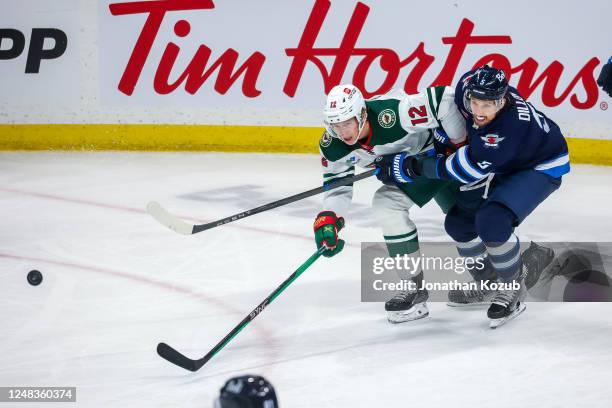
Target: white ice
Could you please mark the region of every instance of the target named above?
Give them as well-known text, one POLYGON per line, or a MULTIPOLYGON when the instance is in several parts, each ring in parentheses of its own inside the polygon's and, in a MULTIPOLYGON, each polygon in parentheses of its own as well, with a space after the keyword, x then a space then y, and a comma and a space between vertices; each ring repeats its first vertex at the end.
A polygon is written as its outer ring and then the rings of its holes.
MULTIPOLYGON (((320 204, 319 196, 192 236, 182 236, 163 228, 144 212, 147 201, 156 200, 185 219, 210 221, 320 185, 319 159, 313 155, 200 154, 174 153, 55 153, 0 153, 0 386, 76 386, 78 407, 209 407, 227 377, 247 373, 265 375, 277 389, 281 407, 589 407, 608 407, 612 396, 612 304, 593 303, 530 303, 522 317, 495 331, 489 329, 484 309, 458 311, 440 303, 430 304, 430 318, 395 326, 386 323, 382 303, 360 303, 360 242, 381 240, 368 206, 378 181, 371 179, 355 184, 354 210, 342 235, 350 245, 336 258, 321 258, 200 371, 192 374, 156 356, 156 344, 163 340, 191 357, 201 357, 315 250, 311 225, 320 204), (39 287, 27 285, 26 273, 37 268, 45 275, 39 287)), ((521 238, 542 241, 609 241, 612 222, 610 211, 612 168, 576 164, 561 188, 520 227, 521 238)), ((432 205, 412 211, 422 240, 445 240, 440 209, 432 205)))

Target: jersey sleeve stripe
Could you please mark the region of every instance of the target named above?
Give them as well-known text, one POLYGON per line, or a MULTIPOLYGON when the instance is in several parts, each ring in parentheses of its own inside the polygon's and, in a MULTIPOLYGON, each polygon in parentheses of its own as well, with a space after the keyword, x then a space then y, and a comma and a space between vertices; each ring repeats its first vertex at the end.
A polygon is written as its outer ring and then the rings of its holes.
POLYGON ((535 167, 536 170, 545 170, 550 169, 554 167, 561 166, 565 164, 569 163, 569 155, 568 153, 564 153, 564 154, 548 161, 544 162, 540 164, 535 167))
POLYGON ((470 176, 476 180, 486 177, 488 173, 484 174, 475 167, 471 162, 467 154, 467 150, 469 146, 466 145, 461 147, 457 152, 458 162, 459 166, 466 174, 470 176))
POLYGON ((440 103, 441 103, 446 86, 436 86, 435 89, 435 93, 437 104, 438 107, 440 103))
MULTIPOLYGON (((324 187, 328 187, 330 185, 343 180, 348 179, 352 179, 353 175, 351 174, 346 176, 332 179, 323 181, 323 185, 324 187)), ((352 187, 353 183, 351 182, 351 183, 346 185, 345 187, 352 187)), ((337 189, 340 190, 340 189, 341 188, 337 189)))
POLYGON ((535 167, 535 170, 542 172, 554 178, 558 178, 570 172, 570 162, 569 155, 570 154, 566 153, 556 158, 540 164, 535 167))
POLYGON ((460 176, 458 172, 454 167, 454 163, 456 158, 456 153, 453 153, 452 155, 448 157, 445 163, 446 169, 449 175, 459 181, 465 184, 469 183, 469 181, 460 176))
POLYGON ((323 176, 325 182, 335 179, 354 175, 354 167, 352 167, 347 170, 343 172, 339 173, 324 173, 323 176))
POLYGON ((426 91, 430 108, 434 117, 437 121, 438 111, 438 104, 436 100, 433 96, 432 93, 432 89, 434 88, 427 88, 426 91))

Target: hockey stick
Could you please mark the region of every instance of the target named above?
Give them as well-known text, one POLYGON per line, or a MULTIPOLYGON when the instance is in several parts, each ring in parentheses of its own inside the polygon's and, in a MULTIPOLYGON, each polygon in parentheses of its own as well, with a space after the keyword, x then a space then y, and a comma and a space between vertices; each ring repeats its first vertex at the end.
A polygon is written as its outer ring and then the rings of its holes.
POLYGON ((325 249, 325 247, 321 247, 280 285, 230 332, 202 358, 194 360, 187 357, 165 343, 162 342, 157 345, 157 353, 163 358, 170 362, 187 370, 194 372, 198 370, 222 349, 241 331, 253 320, 276 298, 311 265, 319 258, 325 249))
POLYGON ((148 203, 147 208, 147 212, 160 223, 165 226, 174 231, 184 235, 191 235, 229 223, 250 216, 288 204, 343 186, 345 186, 357 181, 367 178, 377 173, 378 169, 371 169, 355 176, 316 188, 276 201, 212 222, 203 224, 191 224, 180 219, 171 214, 158 203, 153 201, 148 203))

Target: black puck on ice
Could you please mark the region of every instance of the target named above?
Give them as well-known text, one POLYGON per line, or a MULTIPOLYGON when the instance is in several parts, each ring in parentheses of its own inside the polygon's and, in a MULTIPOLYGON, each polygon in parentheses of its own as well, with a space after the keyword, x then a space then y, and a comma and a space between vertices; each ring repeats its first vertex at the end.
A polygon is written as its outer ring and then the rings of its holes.
POLYGON ((42 273, 37 270, 33 270, 29 272, 27 276, 27 280, 30 285, 36 286, 40 284, 42 282, 43 278, 42 273))

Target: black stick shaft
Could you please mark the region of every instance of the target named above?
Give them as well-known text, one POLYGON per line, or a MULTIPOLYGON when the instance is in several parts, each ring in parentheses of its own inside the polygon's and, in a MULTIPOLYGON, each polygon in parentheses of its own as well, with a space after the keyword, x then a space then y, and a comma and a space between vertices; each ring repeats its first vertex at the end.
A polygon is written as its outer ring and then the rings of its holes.
POLYGON ((192 234, 194 234, 232 222, 253 215, 304 199, 339 187, 348 185, 352 183, 369 177, 377 172, 377 169, 372 169, 347 179, 319 187, 279 200, 224 218, 213 222, 193 226, 192 234))

